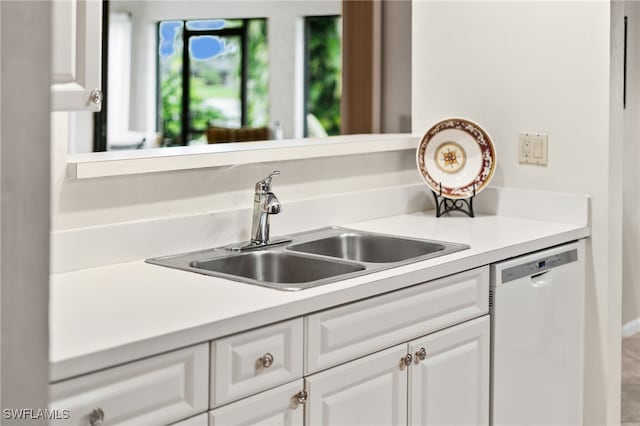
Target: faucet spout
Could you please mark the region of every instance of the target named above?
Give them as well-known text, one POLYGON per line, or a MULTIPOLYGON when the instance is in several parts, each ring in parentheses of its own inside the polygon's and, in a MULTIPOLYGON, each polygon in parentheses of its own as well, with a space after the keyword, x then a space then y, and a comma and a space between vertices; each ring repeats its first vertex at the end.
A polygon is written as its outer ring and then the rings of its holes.
POLYGON ((277 197, 272 193, 267 193, 264 208, 265 213, 269 215, 272 214, 277 214, 282 211, 282 207, 277 197))

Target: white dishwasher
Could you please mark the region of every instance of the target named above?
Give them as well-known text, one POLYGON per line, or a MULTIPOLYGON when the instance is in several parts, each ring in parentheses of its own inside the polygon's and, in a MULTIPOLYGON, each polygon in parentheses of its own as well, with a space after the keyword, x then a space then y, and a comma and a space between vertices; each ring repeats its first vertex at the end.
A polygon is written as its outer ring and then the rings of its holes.
POLYGON ((578 241, 492 265, 490 303, 492 330, 492 378, 491 419, 494 426, 533 425, 582 425, 583 367, 584 289, 585 285, 584 242, 578 241))

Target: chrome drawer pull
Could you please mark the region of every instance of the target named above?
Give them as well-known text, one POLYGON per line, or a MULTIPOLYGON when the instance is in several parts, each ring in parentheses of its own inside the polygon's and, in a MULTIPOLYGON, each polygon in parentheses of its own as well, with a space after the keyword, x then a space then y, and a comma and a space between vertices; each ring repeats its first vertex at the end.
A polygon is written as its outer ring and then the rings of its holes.
POLYGON ((102 104, 104 94, 98 89, 94 89, 90 94, 90 101, 95 104, 98 105, 102 104))
POLYGON ((104 419, 104 411, 100 408, 94 408, 90 414, 89 415, 89 422, 90 426, 99 426, 103 423, 104 419))
POLYGON ((408 354, 404 357, 403 357, 401 362, 406 366, 410 366, 413 359, 412 355, 410 354, 408 354))
POLYGON ((425 348, 423 347, 421 347, 415 354, 419 361, 423 361, 426 359, 427 353, 425 348))
POLYGON ((299 404, 305 404, 307 400, 308 396, 307 392, 304 390, 303 390, 296 394, 296 398, 299 404))
POLYGON ((271 353, 267 353, 260 359, 261 361, 261 363, 264 368, 268 368, 272 365, 274 361, 274 357, 273 356, 271 353))

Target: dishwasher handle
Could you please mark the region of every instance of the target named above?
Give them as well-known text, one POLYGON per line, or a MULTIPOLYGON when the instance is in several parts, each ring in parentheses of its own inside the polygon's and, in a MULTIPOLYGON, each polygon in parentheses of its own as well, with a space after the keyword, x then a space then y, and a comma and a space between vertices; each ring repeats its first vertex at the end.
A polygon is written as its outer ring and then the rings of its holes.
POLYGON ((553 278, 552 269, 544 272, 537 274, 531 276, 531 285, 536 288, 548 287, 552 284, 553 278))

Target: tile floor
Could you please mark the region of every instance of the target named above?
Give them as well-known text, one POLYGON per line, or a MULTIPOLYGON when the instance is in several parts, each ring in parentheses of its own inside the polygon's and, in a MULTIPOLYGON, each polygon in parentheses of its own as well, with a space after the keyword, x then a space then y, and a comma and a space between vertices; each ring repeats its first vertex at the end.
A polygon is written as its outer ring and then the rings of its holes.
POLYGON ((621 426, 640 426, 640 332, 634 335, 623 339, 622 344, 622 399, 621 426))

